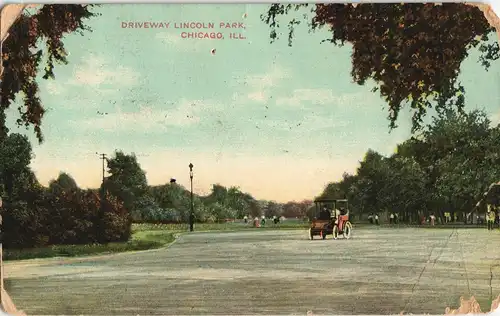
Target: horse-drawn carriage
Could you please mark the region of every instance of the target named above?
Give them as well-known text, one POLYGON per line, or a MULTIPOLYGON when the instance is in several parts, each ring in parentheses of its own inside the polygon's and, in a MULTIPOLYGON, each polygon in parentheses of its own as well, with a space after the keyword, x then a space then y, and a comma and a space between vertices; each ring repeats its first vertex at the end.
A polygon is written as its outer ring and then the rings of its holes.
POLYGON ((320 238, 325 239, 327 235, 332 235, 333 239, 337 239, 339 235, 343 235, 347 239, 351 238, 352 225, 349 220, 348 200, 344 199, 317 199, 314 201, 315 205, 315 213, 309 231, 309 239, 313 240, 315 236, 320 236, 320 238))

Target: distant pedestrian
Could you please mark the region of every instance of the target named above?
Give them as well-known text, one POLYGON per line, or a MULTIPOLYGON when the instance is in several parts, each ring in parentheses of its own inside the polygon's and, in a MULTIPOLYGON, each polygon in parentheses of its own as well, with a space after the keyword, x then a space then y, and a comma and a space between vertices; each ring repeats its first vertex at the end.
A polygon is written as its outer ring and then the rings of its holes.
POLYGON ((435 226, 435 217, 432 213, 432 215, 430 215, 430 224, 431 226, 435 226))
POLYGON ((394 224, 394 213, 390 213, 390 219, 389 217, 390 224, 394 224))
POLYGON ((246 224, 248 221, 248 217, 246 216, 244 216, 244 223, 246 224))
POLYGON ((374 217, 373 213, 370 213, 368 217, 369 222, 370 224, 374 224, 374 217))
POLYGON ((487 212, 486 216, 487 222, 487 226, 488 230, 493 230, 494 226, 494 223, 496 215, 492 206, 491 205, 487 205, 487 212))
POLYGON ((375 224, 378 225, 379 225, 379 218, 378 214, 375 214, 374 218, 375 220, 375 224))
POLYGON ((394 214, 394 219, 396 224, 399 224, 399 214, 397 213, 394 214))
POLYGON ((254 219, 254 227, 258 227, 256 228, 260 227, 260 224, 259 219, 260 218, 256 217, 254 219))

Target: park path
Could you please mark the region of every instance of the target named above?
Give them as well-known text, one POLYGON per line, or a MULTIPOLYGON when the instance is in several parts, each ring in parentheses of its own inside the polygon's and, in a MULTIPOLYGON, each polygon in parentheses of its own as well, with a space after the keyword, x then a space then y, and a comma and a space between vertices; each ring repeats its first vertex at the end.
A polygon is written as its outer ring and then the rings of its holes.
POLYGON ((453 231, 446 229, 417 229, 375 228, 357 229, 351 240, 307 240, 306 231, 251 231, 227 233, 197 233, 183 235, 176 243, 165 249, 82 258, 49 259, 8 262, 5 268, 11 295, 17 306, 29 314, 276 314, 306 313, 309 309, 318 314, 393 314, 404 310, 415 313, 443 313, 445 306, 456 306, 460 296, 472 293, 484 306, 493 287, 494 294, 500 294, 500 268, 490 279, 490 266, 499 259, 500 253, 494 251, 500 244, 500 233, 473 229, 453 231))

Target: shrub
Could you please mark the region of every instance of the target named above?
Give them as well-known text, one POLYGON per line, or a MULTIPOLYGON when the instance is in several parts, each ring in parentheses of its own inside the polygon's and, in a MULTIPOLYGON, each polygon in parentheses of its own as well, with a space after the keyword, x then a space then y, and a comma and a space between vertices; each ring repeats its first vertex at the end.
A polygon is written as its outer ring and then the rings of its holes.
POLYGON ((7 200, 2 210, 4 234, 4 244, 6 248, 14 249, 19 248, 31 248, 49 245, 66 244, 90 244, 99 242, 104 243, 129 240, 131 233, 131 219, 127 210, 114 197, 107 195, 102 208, 100 198, 96 192, 89 190, 84 191, 76 188, 70 190, 54 192, 46 190, 39 190, 36 195, 32 194, 26 201, 16 201, 11 203, 7 200))

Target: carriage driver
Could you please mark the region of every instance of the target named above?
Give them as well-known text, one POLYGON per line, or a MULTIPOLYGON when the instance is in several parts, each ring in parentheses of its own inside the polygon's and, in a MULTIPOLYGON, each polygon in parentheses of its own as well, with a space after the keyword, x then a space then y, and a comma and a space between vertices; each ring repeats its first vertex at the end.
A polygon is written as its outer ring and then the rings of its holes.
POLYGON ((331 215, 331 213, 325 205, 320 213, 320 219, 325 220, 330 219, 331 215))

